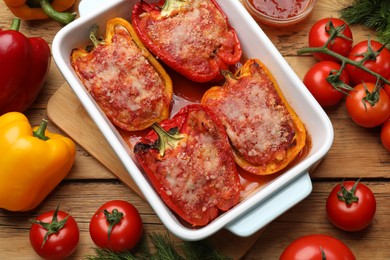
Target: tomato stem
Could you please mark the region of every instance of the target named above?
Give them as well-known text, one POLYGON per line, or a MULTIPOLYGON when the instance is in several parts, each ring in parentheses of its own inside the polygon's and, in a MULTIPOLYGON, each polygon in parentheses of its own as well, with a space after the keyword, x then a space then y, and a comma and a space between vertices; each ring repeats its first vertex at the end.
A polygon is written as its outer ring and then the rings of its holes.
POLYGON ((58 216, 59 204, 53 214, 52 221, 49 223, 48 223, 33 219, 34 220, 30 220, 32 223, 40 225, 45 229, 48 231, 45 233, 43 241, 41 247, 42 248, 48 239, 51 234, 54 234, 59 232, 65 225, 69 217, 69 215, 65 216, 67 217, 65 218, 60 221, 58 221, 57 214, 58 216))
POLYGON ((111 235, 113 227, 120 222, 124 215, 124 214, 116 209, 113 209, 111 214, 106 208, 103 212, 105 216, 108 223, 109 223, 108 234, 108 240, 110 240, 111 235))
POLYGON ((351 189, 351 190, 346 189, 343 183, 341 183, 341 189, 337 194, 337 196, 340 201, 344 201, 348 206, 352 204, 354 202, 358 202, 359 200, 359 198, 355 196, 355 192, 360 179, 356 181, 351 189))
MULTIPOLYGON (((389 80, 385 78, 381 75, 369 69, 362 64, 364 62, 360 61, 358 62, 350 59, 329 49, 328 49, 326 45, 325 45, 321 47, 309 47, 303 48, 297 51, 297 54, 300 55, 311 53, 323 53, 336 58, 340 60, 342 63, 342 69, 340 69, 340 71, 344 69, 346 64, 349 64, 358 68, 374 76, 380 81, 380 80, 386 83, 386 84, 390 84, 390 80, 389 80)), ((381 48, 381 49, 375 52, 374 52, 375 57, 378 55, 383 48, 381 48)), ((370 54, 370 58, 372 58, 372 54, 370 54)), ((371 48, 371 52, 373 52, 372 50, 371 48)))
POLYGON ((326 25, 325 28, 326 32, 330 35, 329 39, 325 42, 324 47, 328 46, 328 44, 334 41, 336 37, 338 37, 343 38, 343 39, 352 41, 352 39, 344 35, 343 33, 346 27, 346 24, 340 25, 342 26, 335 27, 331 20, 329 20, 326 25))

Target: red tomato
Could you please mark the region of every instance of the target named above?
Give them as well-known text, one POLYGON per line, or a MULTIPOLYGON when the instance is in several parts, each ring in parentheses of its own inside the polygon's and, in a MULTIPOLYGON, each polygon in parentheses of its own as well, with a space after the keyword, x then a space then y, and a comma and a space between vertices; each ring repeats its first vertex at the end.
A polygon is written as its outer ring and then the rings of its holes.
POLYGON ((55 211, 50 211, 42 214, 35 219, 31 227, 29 236, 31 245, 36 253, 43 258, 48 259, 63 259, 71 255, 77 247, 79 240, 79 229, 77 223, 73 217, 67 213, 62 211, 58 211, 58 207, 55 211))
POLYGON ((376 88, 374 83, 367 82, 356 85, 348 94, 346 100, 346 108, 349 115, 354 122, 360 126, 369 128, 378 126, 385 122, 389 118, 390 114, 390 99, 386 92, 381 88, 376 88), (372 106, 369 102, 370 101, 374 102, 372 106))
MULTIPOLYGON (((390 98, 390 85, 389 84, 385 84, 384 83, 383 88, 390 98)), ((390 81, 390 78, 387 79, 390 81)))
MULTIPOLYGON (((303 82, 308 89, 322 107, 327 107, 335 105, 339 103, 344 96, 344 93, 338 90, 327 81, 328 75, 334 74, 333 71, 337 71, 341 69, 341 65, 335 62, 331 61, 322 61, 317 63, 311 68, 307 72, 304 77, 303 82)), ((346 84, 349 84, 349 78, 346 72, 344 70, 340 75, 339 79, 346 84)))
POLYGON ((390 120, 387 120, 382 126, 381 130, 380 137, 382 144, 385 148, 386 150, 390 152, 390 120))
MULTIPOLYGON (((384 48, 375 58, 366 60, 363 64, 365 67, 379 74, 385 78, 388 78, 390 75, 390 51, 386 48, 384 48)), ((383 45, 377 41, 369 40, 371 41, 366 40, 360 42, 353 47, 348 57, 350 59, 355 61, 359 61, 363 59, 363 55, 366 55, 368 50, 370 49, 370 45, 373 51, 378 51, 383 45)), ((359 84, 363 82, 369 82, 376 83, 378 78, 364 71, 359 68, 349 64, 346 64, 346 69, 351 81, 354 85, 359 84)))
POLYGON ((304 236, 295 240, 290 244, 287 247, 280 256, 279 260, 317 260, 321 259, 332 260, 355 260, 356 258, 352 252, 344 243, 337 239, 333 237, 325 235, 319 234, 314 234, 310 235, 304 236))
POLYGON ((91 219, 89 227, 90 236, 96 245, 101 248, 109 249, 115 252, 119 252, 133 249, 138 243, 142 237, 143 233, 143 225, 141 217, 138 211, 131 203, 120 200, 113 200, 105 203, 98 209, 91 219))
MULTIPOLYGON (((341 55, 347 57, 352 48, 353 40, 352 32, 347 24, 343 21, 339 19, 335 18, 325 18, 318 21, 314 24, 310 30, 309 35, 309 47, 320 47, 324 46, 329 39, 331 30, 335 30, 337 28, 339 31, 344 25, 344 29, 340 33, 343 37, 338 36, 326 46, 331 50, 341 55)), ((339 59, 326 54, 320 53, 313 53, 313 56, 319 60, 329 60, 333 61, 340 62, 339 59)))
POLYGON ((376 211, 376 200, 374 195, 370 188, 358 181, 346 181, 335 186, 330 193, 326 202, 326 212, 331 222, 337 227, 346 231, 358 231, 364 229, 371 223, 376 211))

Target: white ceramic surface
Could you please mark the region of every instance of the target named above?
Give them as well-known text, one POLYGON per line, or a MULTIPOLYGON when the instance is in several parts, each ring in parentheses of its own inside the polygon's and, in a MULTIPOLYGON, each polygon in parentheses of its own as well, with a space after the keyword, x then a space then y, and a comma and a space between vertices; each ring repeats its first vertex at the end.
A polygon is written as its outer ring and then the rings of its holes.
POLYGON ((156 213, 167 228, 175 235, 185 240, 198 240, 208 237, 224 227, 239 236, 250 236, 309 195, 312 189, 310 177, 308 173, 309 169, 318 163, 327 153, 333 143, 333 130, 331 122, 323 110, 305 87, 299 78, 239 1, 235 0, 216 0, 229 19, 230 23, 236 29, 245 57, 258 58, 266 65, 277 80, 279 85, 287 99, 304 123, 312 142, 310 150, 306 157, 287 171, 251 195, 236 206, 204 227, 196 229, 189 228, 183 225, 165 205, 144 176, 137 164, 129 155, 128 147, 116 129, 109 121, 85 89, 70 65, 70 53, 73 48, 83 46, 89 41, 88 36, 90 26, 95 23, 104 29, 108 19, 116 17, 122 17, 130 20, 132 7, 138 0, 114 0, 110 1, 82 0, 79 9, 81 14, 80 18, 66 26, 58 32, 53 41, 52 48, 53 58, 59 69, 80 100, 84 107, 110 144, 156 213))

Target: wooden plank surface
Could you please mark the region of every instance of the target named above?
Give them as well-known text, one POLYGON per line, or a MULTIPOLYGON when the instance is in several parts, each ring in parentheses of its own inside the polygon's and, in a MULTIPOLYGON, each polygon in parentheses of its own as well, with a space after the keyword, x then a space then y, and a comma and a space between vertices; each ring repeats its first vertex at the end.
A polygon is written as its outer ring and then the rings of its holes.
MULTIPOLYGON (((390 243, 390 184, 389 180, 390 170, 390 155, 381 147, 378 129, 365 129, 355 126, 347 115, 343 104, 326 110, 334 126, 335 134, 334 144, 326 157, 312 174, 313 182, 313 192, 309 197, 269 225, 242 259, 277 259, 285 247, 295 238, 312 233, 321 233, 335 236, 347 244, 359 259, 390 259, 390 251, 387 247, 390 243), (345 178, 356 178, 363 177, 363 181, 374 191, 378 202, 377 212, 373 223, 368 229, 355 233, 347 233, 334 228, 326 218, 325 207, 326 197, 335 184, 345 178)), ((135 204, 140 211, 147 230, 164 232, 165 228, 147 204, 93 157, 89 152, 78 146, 76 162, 69 175, 43 203, 34 211, 26 213, 14 213, 0 210, 0 259, 38 259, 29 245, 28 234, 30 223, 27 219, 52 209, 60 202, 63 209, 68 210, 75 216, 80 226, 81 236, 79 247, 71 259, 80 259, 91 251, 93 244, 88 233, 88 223, 94 211, 105 201, 118 198, 126 199, 135 204)), ((352 0, 318 0, 311 17, 300 24, 287 29, 278 29, 262 26, 265 32, 301 78, 307 70, 315 61, 310 57, 296 57, 296 51, 307 45, 307 34, 310 27, 317 19, 330 16, 338 17, 338 10, 352 2, 352 0)), ((48 117, 46 109, 50 99, 65 82, 53 61, 44 89, 26 114, 33 125, 38 125, 41 119, 48 117)), ((40 36, 51 44, 55 34, 62 26, 53 21, 31 21, 22 23, 20 31, 29 36, 40 36)), ((0 5, 0 28, 4 29, 8 28, 13 15, 1 0, 0 5)), ((354 40, 357 41, 375 36, 375 32, 353 25, 354 40)), ((64 133, 51 122, 48 129, 54 132, 64 133)))

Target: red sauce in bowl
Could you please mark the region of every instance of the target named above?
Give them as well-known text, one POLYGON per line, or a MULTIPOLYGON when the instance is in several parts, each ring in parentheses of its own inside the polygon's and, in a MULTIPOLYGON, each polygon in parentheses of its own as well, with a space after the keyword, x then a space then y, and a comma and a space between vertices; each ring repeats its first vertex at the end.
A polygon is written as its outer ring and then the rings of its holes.
POLYGON ((250 4, 258 11, 268 16, 276 18, 288 18, 293 17, 299 14, 306 9, 308 4, 309 4, 310 0, 249 0, 250 4))
POLYGON ((283 27, 290 26, 299 22, 305 19, 312 11, 314 7, 316 0, 243 0, 244 5, 250 14, 259 22, 268 25, 276 27, 283 27))

